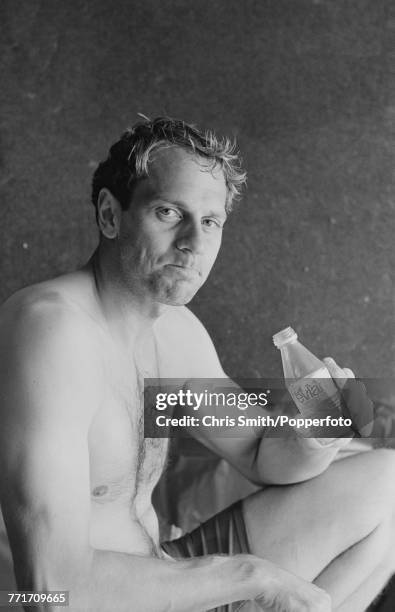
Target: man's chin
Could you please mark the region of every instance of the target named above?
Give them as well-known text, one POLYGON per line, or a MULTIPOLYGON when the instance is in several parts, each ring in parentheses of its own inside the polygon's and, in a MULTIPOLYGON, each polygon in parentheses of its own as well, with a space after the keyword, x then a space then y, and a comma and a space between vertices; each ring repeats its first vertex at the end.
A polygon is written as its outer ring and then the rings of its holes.
POLYGON ((206 278, 196 275, 179 275, 174 274, 170 275, 160 275, 151 278, 150 291, 156 302, 173 306, 182 306, 190 302, 204 283, 206 278))
POLYGON ((171 295, 163 296, 158 296, 157 301, 162 304, 172 306, 182 306, 188 304, 193 298, 197 291, 196 290, 193 294, 185 295, 169 296, 171 295))
POLYGON ((164 304, 174 306, 182 306, 188 304, 193 298, 196 294, 200 287, 183 287, 178 286, 174 287, 166 287, 161 289, 157 294, 156 298, 158 302, 164 304))

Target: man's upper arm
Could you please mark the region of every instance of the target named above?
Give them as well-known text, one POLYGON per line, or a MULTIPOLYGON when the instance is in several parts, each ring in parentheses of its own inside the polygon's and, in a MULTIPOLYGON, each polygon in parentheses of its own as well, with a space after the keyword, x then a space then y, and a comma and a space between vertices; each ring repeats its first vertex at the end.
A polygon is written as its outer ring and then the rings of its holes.
POLYGON ((63 307, 51 304, 41 304, 22 308, 15 316, 7 314, 0 325, 0 395, 1 409, 0 454, 1 463, 0 488, 2 507, 13 554, 18 587, 31 589, 70 588, 87 560, 89 548, 89 514, 90 510, 89 463, 87 436, 98 393, 92 353, 87 344, 87 334, 74 313, 65 312, 63 307))
POLYGON ((212 340, 207 331, 196 315, 191 312, 187 307, 173 307, 155 323, 156 336, 159 348, 160 360, 160 369, 162 378, 178 378, 182 379, 199 378, 226 378, 212 340))
MULTIPOLYGON (((170 356, 167 361, 172 363, 172 369, 166 369, 166 373, 161 372, 162 378, 178 378, 186 381, 186 387, 192 391, 197 393, 209 390, 212 383, 211 379, 221 379, 230 392, 238 393, 242 389, 226 375, 221 365, 213 342, 204 326, 196 316, 186 307, 178 307, 167 320, 166 332, 160 336, 162 344, 166 344, 165 351, 170 347, 172 351, 178 353, 179 357, 174 362, 170 356)), ((189 433, 218 455, 225 458, 245 476, 253 481, 260 482, 255 463, 260 431, 256 427, 243 426, 238 428, 239 438, 236 429, 230 438, 225 431, 226 427, 192 427, 188 427, 189 433)), ((191 415, 201 417, 214 414, 219 418, 227 416, 237 421, 237 417, 243 413, 235 406, 211 406, 205 407, 203 402, 197 411, 190 410, 191 415)), ((257 417, 267 413, 261 408, 252 405, 247 411, 249 417, 257 417)))

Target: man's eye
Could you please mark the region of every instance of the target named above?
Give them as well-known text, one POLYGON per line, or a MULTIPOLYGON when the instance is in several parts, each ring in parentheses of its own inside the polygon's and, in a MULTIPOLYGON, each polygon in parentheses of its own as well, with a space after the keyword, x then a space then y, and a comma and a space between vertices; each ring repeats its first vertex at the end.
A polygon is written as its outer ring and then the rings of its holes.
POLYGON ((171 208, 162 208, 157 211, 157 212, 160 217, 166 220, 172 220, 170 221, 176 220, 181 218, 181 217, 180 213, 176 210, 171 208))
POLYGON ((207 218, 209 219, 203 219, 203 225, 204 225, 209 228, 212 228, 217 227, 220 229, 222 229, 222 224, 221 226, 220 222, 215 219, 211 219, 207 218))

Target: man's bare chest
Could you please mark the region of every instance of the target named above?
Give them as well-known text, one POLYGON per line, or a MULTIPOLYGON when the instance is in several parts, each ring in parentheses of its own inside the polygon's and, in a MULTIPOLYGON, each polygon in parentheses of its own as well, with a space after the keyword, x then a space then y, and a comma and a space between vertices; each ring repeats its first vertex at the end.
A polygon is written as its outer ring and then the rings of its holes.
POLYGON ((107 379, 104 386, 105 390, 101 405, 97 411, 90 427, 89 440, 90 475, 92 500, 99 503, 114 502, 125 503, 137 512, 143 511, 150 502, 152 491, 162 472, 165 463, 167 450, 167 439, 144 438, 144 376, 158 376, 158 369, 154 358, 152 358, 150 368, 141 367, 138 372, 133 368, 109 368, 107 379))

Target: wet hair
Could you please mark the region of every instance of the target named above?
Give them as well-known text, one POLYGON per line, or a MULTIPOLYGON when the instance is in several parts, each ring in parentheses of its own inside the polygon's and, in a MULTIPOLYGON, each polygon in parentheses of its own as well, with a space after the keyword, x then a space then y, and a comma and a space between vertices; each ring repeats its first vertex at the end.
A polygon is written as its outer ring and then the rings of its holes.
POLYGON ((236 143, 228 138, 218 138, 213 131, 202 132, 195 126, 178 119, 167 117, 158 117, 152 120, 145 118, 123 133, 119 140, 111 146, 107 159, 99 164, 93 176, 92 185, 92 202, 95 207, 97 216, 97 206, 99 193, 102 188, 107 188, 119 202, 123 210, 127 210, 130 206, 134 186, 139 179, 149 176, 149 164, 155 151, 171 146, 179 146, 203 158, 205 163, 210 171, 218 167, 222 168, 227 188, 226 209, 229 213, 235 200, 240 198, 243 186, 246 182, 246 173, 242 167, 242 161, 236 143))

